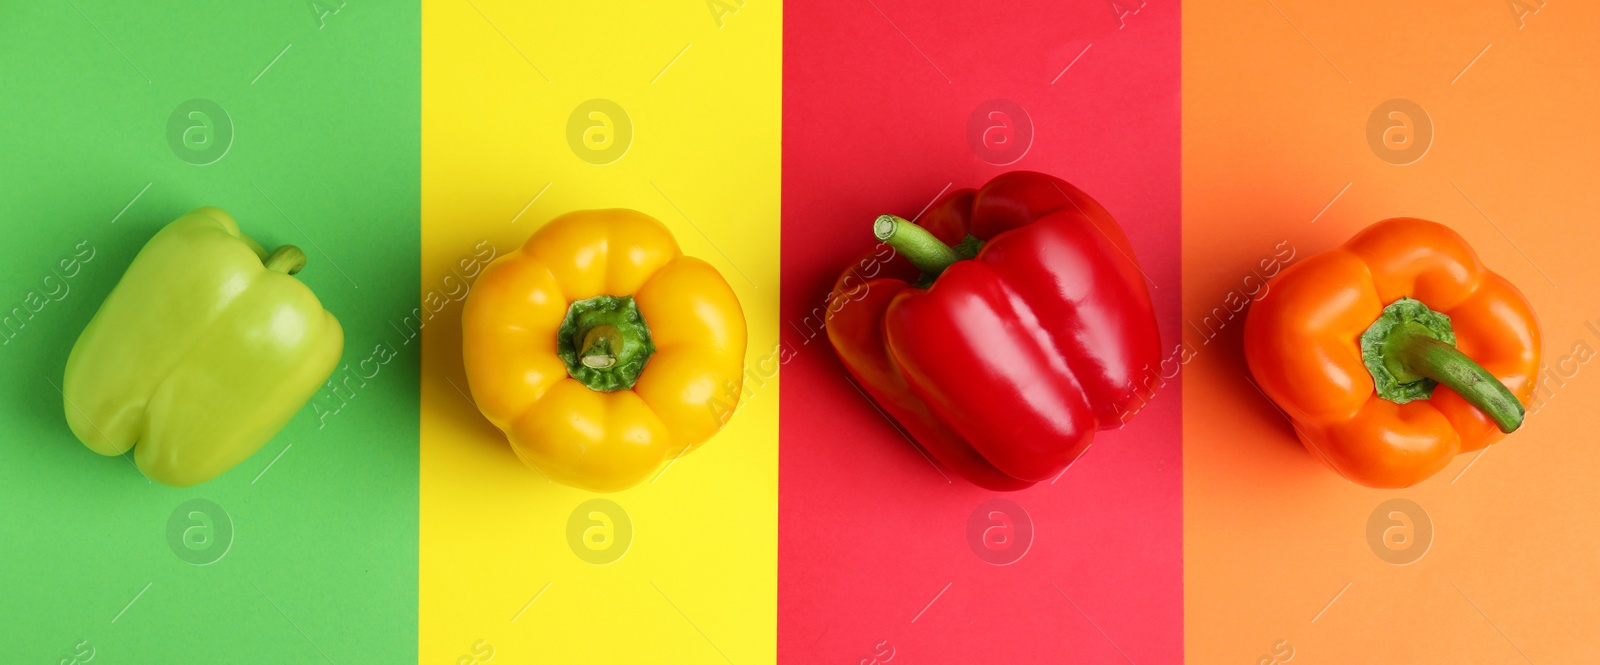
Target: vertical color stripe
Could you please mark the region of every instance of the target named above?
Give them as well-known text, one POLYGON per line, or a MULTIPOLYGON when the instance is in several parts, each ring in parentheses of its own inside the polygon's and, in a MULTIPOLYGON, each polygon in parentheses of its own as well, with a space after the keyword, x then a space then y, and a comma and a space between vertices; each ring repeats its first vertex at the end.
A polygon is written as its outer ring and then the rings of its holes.
POLYGON ((777 383, 768 368, 777 340, 781 8, 771 3, 635 3, 631 7, 443 0, 424 3, 423 128, 423 300, 439 311, 424 323, 420 650, 424 662, 470 662, 493 650, 495 662, 765 662, 773 658, 776 580, 777 383), (532 231, 561 212, 596 207, 633 207, 666 222, 686 253, 703 258, 720 270, 741 300, 750 328, 746 400, 727 428, 697 451, 673 464, 656 480, 605 497, 613 526, 625 516, 633 531, 622 557, 604 566, 579 557, 590 547, 568 545, 569 516, 597 495, 553 484, 519 462, 501 435, 468 402, 460 354, 460 302, 479 252, 512 252, 532 231), (582 136, 600 112, 613 135, 582 136))
MULTIPOLYGON (((326 1, 285 3, 73 2, 7 3, 0 22, 0 198, 0 505, 0 660, 15 662, 407 663, 416 657, 418 354, 390 328, 414 307, 418 257, 419 11, 415 4, 326 1), (61 377, 73 344, 144 245, 166 224, 202 205, 225 209, 244 233, 269 248, 291 244, 305 251, 307 264, 296 276, 340 322, 344 355, 326 384, 257 452, 212 480, 187 488, 166 487, 143 478, 130 455, 102 457, 80 443, 65 422, 61 377)), ((183 329, 159 288, 140 296, 154 325, 183 329)), ((218 413, 173 411, 169 425, 218 413)))
POLYGON ((1058 662, 1066 655, 1092 662, 1176 662, 1181 656, 1179 440, 1179 386, 1170 381, 1127 428, 1099 435, 1089 452, 1057 480, 1014 494, 987 493, 929 464, 853 386, 826 340, 824 299, 839 272, 873 246, 870 223, 881 212, 913 217, 946 187, 974 187, 1006 169, 1040 170, 1065 177, 1098 199, 1125 227, 1152 287, 1165 340, 1178 340, 1178 8, 1175 3, 1025 2, 998 7, 975 3, 878 1, 790 5, 785 38, 784 340, 793 357, 785 367, 779 603, 779 651, 782 662, 1058 662), (1025 556, 1009 566, 990 565, 968 545, 969 517, 995 497, 1012 501, 1029 516, 1035 533, 1025 556))
POLYGON ((1184 34, 1184 337, 1197 352, 1185 371, 1184 458, 1187 662, 1592 662, 1598 655, 1592 627, 1600 620, 1594 557, 1600 534, 1577 526, 1600 497, 1592 472, 1600 458, 1593 442, 1593 407, 1600 382, 1578 368, 1600 342, 1591 323, 1600 318, 1594 279, 1596 147, 1596 7, 1575 3, 1511 2, 1452 7, 1373 2, 1246 1, 1186 3, 1184 34), (1298 263, 1384 218, 1413 215, 1449 225, 1475 247, 1483 264, 1515 283, 1532 303, 1542 325, 1547 373, 1524 428, 1482 452, 1462 455, 1437 475, 1404 490, 1375 490, 1348 483, 1299 444, 1289 424, 1250 382, 1242 351, 1243 308, 1281 263, 1298 263), (1399 511, 1383 505, 1396 498, 1411 502, 1399 511))

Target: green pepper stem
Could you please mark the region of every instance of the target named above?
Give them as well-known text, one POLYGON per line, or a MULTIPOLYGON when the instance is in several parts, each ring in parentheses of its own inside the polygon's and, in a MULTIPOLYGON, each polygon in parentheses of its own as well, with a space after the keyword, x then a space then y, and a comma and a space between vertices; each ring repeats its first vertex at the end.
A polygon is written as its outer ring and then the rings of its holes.
POLYGON ((579 355, 580 361, 585 367, 600 369, 609 368, 615 364, 623 343, 622 334, 616 326, 607 322, 586 330, 579 355))
POLYGON ((307 258, 299 248, 291 245, 285 245, 277 248, 267 258, 264 263, 266 268, 289 275, 293 275, 299 272, 305 266, 307 258))
POLYGON ((892 215, 883 215, 874 220, 873 231, 877 239, 889 245, 899 254, 905 257, 921 271, 935 277, 962 258, 954 249, 942 242, 930 232, 905 219, 892 215))
POLYGON ((1451 345, 1436 339, 1426 327, 1414 322, 1405 322, 1395 326, 1383 343, 1385 367, 1403 383, 1425 377, 1446 386, 1492 419, 1502 432, 1511 433, 1520 426, 1524 417, 1524 408, 1508 388, 1485 369, 1451 345))

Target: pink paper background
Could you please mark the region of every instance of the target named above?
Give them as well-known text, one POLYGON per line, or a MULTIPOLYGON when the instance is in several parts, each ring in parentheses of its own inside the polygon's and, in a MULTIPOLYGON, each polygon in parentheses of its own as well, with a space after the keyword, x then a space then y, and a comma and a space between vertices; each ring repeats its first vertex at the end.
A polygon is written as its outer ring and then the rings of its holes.
POLYGON ((972 188, 1006 169, 1038 170, 1064 177, 1097 198, 1125 227, 1153 290, 1166 351, 1175 348, 1179 337, 1179 11, 1177 2, 1116 3, 1105 1, 982 3, 916 0, 789 3, 785 13, 783 165, 783 341, 793 355, 782 371, 778 657, 784 663, 961 662, 1097 662, 1174 663, 1182 661, 1180 385, 1171 380, 1127 428, 1099 434, 1092 448, 1055 482, 1008 495, 984 491, 930 465, 851 384, 814 317, 840 269, 873 245, 869 222, 881 212, 914 216, 947 185, 972 188), (1030 514, 1036 535, 1026 556, 1010 566, 983 562, 967 544, 967 518, 980 503, 997 496, 1013 500, 1030 514), (983 162, 968 145, 968 118, 980 101, 1010 99, 1025 108, 1035 125, 1031 147, 1021 160, 1004 168, 983 162))

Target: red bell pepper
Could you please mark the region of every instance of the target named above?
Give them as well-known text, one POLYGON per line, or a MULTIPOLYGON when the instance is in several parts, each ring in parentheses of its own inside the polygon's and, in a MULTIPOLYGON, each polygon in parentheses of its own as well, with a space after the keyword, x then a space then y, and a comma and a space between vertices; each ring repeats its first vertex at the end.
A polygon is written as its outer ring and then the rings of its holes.
POLYGON ((962 189, 943 195, 914 223, 888 214, 875 220, 874 234, 894 251, 873 253, 840 276, 832 293, 827 334, 846 367, 870 395, 929 455, 977 485, 996 490, 1017 490, 1056 476, 1089 446, 1096 430, 1119 428, 1151 394, 1159 361, 1159 333, 1145 281, 1122 230, 1105 209, 1071 184, 1041 173, 1011 172, 997 176, 978 190, 962 189))

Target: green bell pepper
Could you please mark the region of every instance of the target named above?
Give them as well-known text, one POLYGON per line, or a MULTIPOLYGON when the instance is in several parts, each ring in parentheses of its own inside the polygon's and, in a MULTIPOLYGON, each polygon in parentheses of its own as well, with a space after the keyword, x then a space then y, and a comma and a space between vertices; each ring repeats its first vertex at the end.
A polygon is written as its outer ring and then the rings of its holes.
POLYGON ((335 368, 343 349, 342 327, 306 285, 291 277, 305 265, 305 255, 293 246, 281 246, 270 254, 240 231, 233 217, 218 208, 197 208, 166 226, 145 245, 78 339, 67 362, 63 384, 64 409, 71 431, 89 448, 103 455, 121 455, 136 445, 136 465, 148 478, 172 486, 189 486, 214 478, 258 451, 310 399, 335 368))

